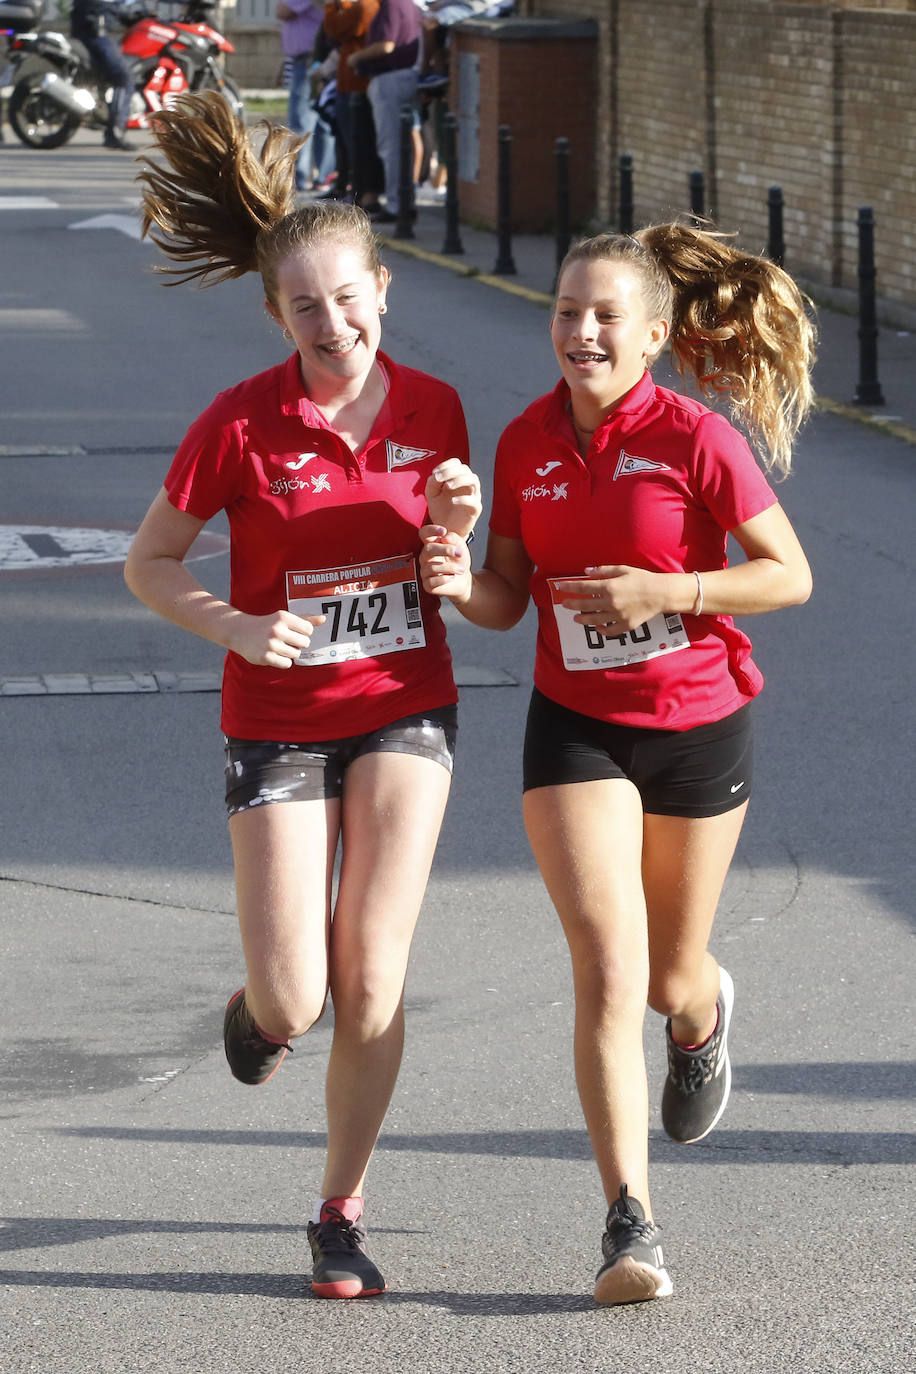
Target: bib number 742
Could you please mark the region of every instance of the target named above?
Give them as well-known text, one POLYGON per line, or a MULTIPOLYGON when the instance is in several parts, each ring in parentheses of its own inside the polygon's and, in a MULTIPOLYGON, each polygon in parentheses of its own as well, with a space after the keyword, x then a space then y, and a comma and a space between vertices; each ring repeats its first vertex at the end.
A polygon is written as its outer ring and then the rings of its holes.
POLYGON ((301 616, 325 616, 323 623, 315 627, 309 646, 300 653, 297 663, 303 666, 336 663, 400 652, 425 646, 425 636, 414 556, 407 554, 352 567, 286 573, 287 600, 290 611, 301 616))

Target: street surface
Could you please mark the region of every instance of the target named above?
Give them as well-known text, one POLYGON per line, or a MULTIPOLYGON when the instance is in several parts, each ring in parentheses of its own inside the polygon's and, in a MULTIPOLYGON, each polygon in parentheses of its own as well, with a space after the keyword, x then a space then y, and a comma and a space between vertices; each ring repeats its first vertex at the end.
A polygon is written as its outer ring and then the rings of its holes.
MULTIPOLYGON (((648 1015, 654 1202, 676 1291, 667 1302, 598 1311, 590 1297, 605 1212, 571 1077, 572 1000, 565 945, 525 843, 520 820, 519 757, 533 646, 533 618, 501 637, 449 620, 462 693, 460 753, 452 800, 420 926, 408 986, 408 1042, 400 1084, 370 1174, 367 1217, 389 1295, 353 1305, 311 1299, 305 1221, 320 1179, 328 1016, 262 1091, 230 1078, 221 1046, 222 1005, 243 979, 222 800, 216 649, 157 620, 125 591, 119 562, 186 426, 220 389, 283 358, 286 346, 263 310, 257 281, 165 290, 151 272, 155 251, 136 237, 132 160, 83 135, 58 153, 0 144, 0 743, 0 949, 2 953, 0 1159, 0 1367, 9 1374, 217 1374, 301 1370, 305 1374, 553 1374, 557 1371, 900 1374, 912 1368, 914 1291, 913 721, 914 449, 898 439, 823 413, 803 433, 795 474, 779 491, 814 565, 812 601, 749 626, 768 685, 759 703, 756 795, 717 921, 713 948, 736 982, 733 1096, 720 1130, 687 1150, 666 1141, 657 1119, 664 1055, 661 1021, 648 1015)), ((488 491, 495 443, 503 424, 555 381, 544 306, 394 253, 384 349, 457 385, 466 407, 476 463, 488 491)), ((227 586, 224 528, 215 521, 195 571, 217 593, 227 586)))

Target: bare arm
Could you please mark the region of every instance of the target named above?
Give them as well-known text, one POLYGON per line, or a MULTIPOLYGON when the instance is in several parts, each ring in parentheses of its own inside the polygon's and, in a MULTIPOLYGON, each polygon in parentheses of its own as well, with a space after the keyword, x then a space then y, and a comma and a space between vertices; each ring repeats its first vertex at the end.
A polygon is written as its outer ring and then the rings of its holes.
POLYGON ((420 531, 425 545, 420 559, 424 586, 432 593, 452 600, 465 618, 477 625, 492 629, 509 629, 519 621, 527 608, 530 595, 529 585, 533 565, 521 541, 490 533, 484 565, 476 574, 470 571, 470 555, 466 545, 439 526, 428 526, 420 531))
POLYGON ((203 638, 235 652, 254 664, 288 669, 303 648, 308 646, 314 624, 320 624, 324 617, 303 619, 282 608, 264 617, 242 613, 205 590, 182 561, 206 522, 172 507, 164 489, 157 494, 134 539, 125 564, 125 581, 134 595, 162 617, 203 638))
MULTIPOLYGON (((721 570, 700 571, 703 591, 702 614, 745 616, 805 602, 811 593, 813 583, 809 565, 797 537, 782 507, 775 505, 731 531, 748 560, 721 570)), ((694 573, 658 573, 620 565, 586 569, 587 577, 569 583, 569 598, 563 604, 577 612, 578 623, 595 626, 600 632, 635 628, 659 612, 695 613, 699 603, 699 586, 694 573)))

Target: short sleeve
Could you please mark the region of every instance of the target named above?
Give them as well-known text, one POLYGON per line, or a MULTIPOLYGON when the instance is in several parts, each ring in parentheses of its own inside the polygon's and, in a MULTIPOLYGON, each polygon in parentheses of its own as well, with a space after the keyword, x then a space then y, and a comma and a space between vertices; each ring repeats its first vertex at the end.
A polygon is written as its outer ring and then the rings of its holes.
POLYGON ((702 419, 696 431, 695 474, 697 494, 722 529, 730 531, 777 503, 777 497, 743 435, 722 416, 709 411, 702 419))
POLYGON ((500 438, 495 459, 493 496, 489 526, 491 532, 500 536, 513 539, 521 539, 521 515, 513 478, 516 465, 515 459, 518 443, 518 421, 509 425, 500 438))
POLYGON ((192 424, 178 450, 165 479, 164 485, 171 505, 200 519, 208 520, 231 503, 239 491, 243 452, 241 428, 237 421, 219 423, 208 410, 192 424))

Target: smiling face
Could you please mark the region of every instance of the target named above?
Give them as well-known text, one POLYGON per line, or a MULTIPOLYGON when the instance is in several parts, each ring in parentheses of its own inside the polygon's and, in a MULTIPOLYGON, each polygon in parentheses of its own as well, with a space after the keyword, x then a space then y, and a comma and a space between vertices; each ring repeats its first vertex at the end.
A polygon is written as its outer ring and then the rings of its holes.
POLYGON ((300 355, 303 380, 308 395, 317 401, 359 388, 374 364, 381 337, 379 312, 387 293, 388 271, 382 266, 377 274, 366 266, 364 255, 356 245, 329 241, 308 252, 295 252, 279 263, 276 274, 276 304, 267 303, 268 311, 290 332, 300 355))
POLYGON ((663 320, 653 320, 648 316, 639 275, 628 263, 610 259, 579 258, 567 264, 559 281, 557 299, 550 327, 555 353, 574 400, 590 410, 613 408, 641 378, 648 363, 655 358, 667 338, 668 324, 663 320))

